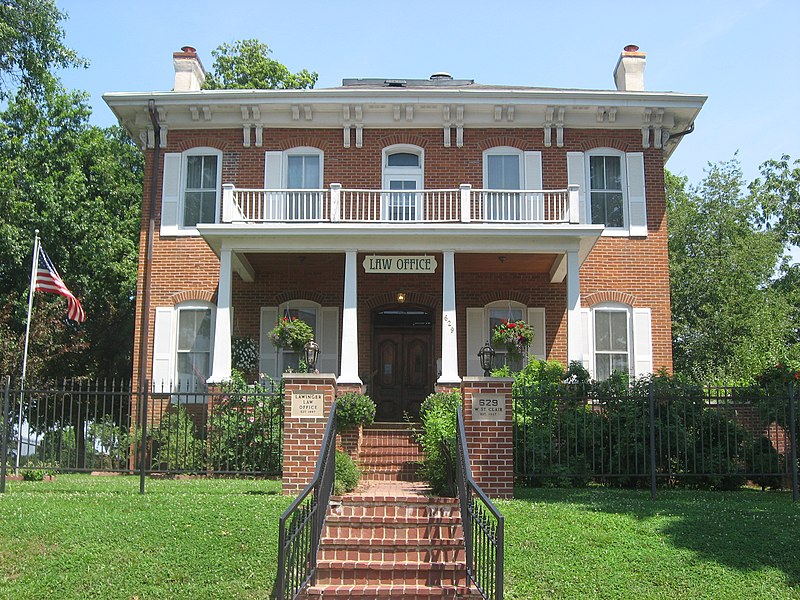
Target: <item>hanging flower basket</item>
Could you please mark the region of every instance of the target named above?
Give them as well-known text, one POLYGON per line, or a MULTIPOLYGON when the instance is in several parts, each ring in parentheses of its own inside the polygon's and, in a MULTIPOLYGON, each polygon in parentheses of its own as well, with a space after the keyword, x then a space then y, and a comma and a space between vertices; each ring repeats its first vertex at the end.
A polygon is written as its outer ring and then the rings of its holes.
POLYGON ((313 330, 307 323, 295 317, 284 316, 276 322, 275 326, 268 334, 269 339, 273 346, 279 349, 291 350, 297 352, 301 352, 306 343, 313 339, 313 330))
POLYGON ((527 351, 534 337, 534 328, 522 320, 513 321, 503 320, 500 324, 495 327, 492 334, 492 343, 497 347, 504 347, 510 355, 514 357, 522 357, 527 351))

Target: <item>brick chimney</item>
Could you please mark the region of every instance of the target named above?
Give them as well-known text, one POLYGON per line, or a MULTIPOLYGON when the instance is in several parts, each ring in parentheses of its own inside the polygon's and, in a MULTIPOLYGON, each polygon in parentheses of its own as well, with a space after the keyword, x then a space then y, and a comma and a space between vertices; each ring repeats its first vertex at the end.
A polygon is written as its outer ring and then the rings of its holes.
POLYGON ((617 91, 644 91, 644 72, 646 60, 646 53, 639 51, 639 47, 635 45, 629 45, 624 47, 614 71, 614 78, 617 91))
POLYGON ((206 77, 204 67, 199 59, 195 48, 188 46, 183 46, 180 52, 173 52, 173 63, 175 71, 175 78, 173 90, 177 92, 198 91, 201 89, 206 77))

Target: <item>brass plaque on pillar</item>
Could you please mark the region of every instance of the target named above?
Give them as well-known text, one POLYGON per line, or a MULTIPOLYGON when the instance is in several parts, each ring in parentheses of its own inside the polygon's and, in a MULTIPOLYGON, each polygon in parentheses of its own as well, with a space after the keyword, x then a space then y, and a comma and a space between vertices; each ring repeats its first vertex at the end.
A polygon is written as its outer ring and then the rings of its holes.
POLYGON ((292 394, 291 413, 291 417, 300 418, 324 418, 324 396, 323 392, 313 391, 294 391, 292 394))
POLYGON ((490 395, 482 394, 473 396, 472 417, 472 421, 506 421, 506 400, 505 396, 499 395, 490 395))

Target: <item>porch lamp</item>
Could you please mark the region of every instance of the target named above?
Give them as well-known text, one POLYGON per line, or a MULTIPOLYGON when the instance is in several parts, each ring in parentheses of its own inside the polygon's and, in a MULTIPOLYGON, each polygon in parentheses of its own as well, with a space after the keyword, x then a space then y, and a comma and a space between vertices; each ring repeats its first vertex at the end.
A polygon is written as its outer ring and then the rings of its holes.
POLYGON ((306 343, 303 349, 304 359, 307 366, 307 372, 310 373, 316 372, 316 365, 320 351, 320 347, 313 339, 306 343))
POLYGON ((478 352, 478 356, 480 360, 480 364, 484 371, 484 376, 488 377, 491 373, 493 360, 496 354, 494 350, 491 346, 488 339, 485 344, 478 352))

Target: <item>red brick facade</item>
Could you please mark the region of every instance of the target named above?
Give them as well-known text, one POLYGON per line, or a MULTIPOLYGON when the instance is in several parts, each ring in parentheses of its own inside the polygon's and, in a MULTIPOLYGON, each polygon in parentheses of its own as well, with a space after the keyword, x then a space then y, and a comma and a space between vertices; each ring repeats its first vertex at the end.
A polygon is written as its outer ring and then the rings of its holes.
MULTIPOLYGON (((363 147, 343 148, 341 129, 263 129, 263 147, 243 147, 241 129, 170 130, 157 177, 160 186, 164 152, 178 152, 201 146, 222 150, 222 182, 242 187, 263 188, 265 152, 309 145, 324 151, 323 186, 340 182, 344 188, 381 189, 381 151, 391 144, 413 144, 424 149, 424 186, 429 189, 456 188, 464 182, 479 188, 483 185, 482 151, 492 147, 507 146, 526 151, 541 151, 544 189, 564 188, 567 184, 567 152, 609 147, 628 152, 644 152, 648 230, 647 238, 601 237, 580 270, 581 303, 585 307, 603 301, 623 301, 632 306, 649 307, 652 312, 652 368, 671 368, 670 303, 662 149, 643 149, 640 130, 565 129, 563 147, 544 147, 542 129, 465 129, 463 147, 443 147, 441 129, 390 130, 364 130, 363 147)), ((264 254, 254 262, 255 281, 247 284, 234 274, 232 300, 234 311, 232 335, 259 337, 260 308, 296 299, 314 300, 324 306, 342 306, 344 254, 264 254)), ((480 307, 494 300, 515 300, 527 306, 546 308, 547 358, 567 361, 566 310, 566 283, 550 283, 547 272, 525 272, 503 265, 472 267, 456 253, 456 292, 459 368, 463 373, 466 354, 476 349, 466 348, 466 307, 480 307)), ((154 328, 155 309, 188 300, 214 301, 219 277, 219 260, 201 237, 160 237, 158 219, 153 248, 150 331, 154 328)), ((442 298, 441 253, 438 273, 421 275, 386 275, 364 274, 360 266, 363 255, 359 255, 358 296, 359 369, 367 376, 371 370, 371 311, 393 303, 397 291, 405 291, 407 304, 425 306, 440 316, 442 298)), ((147 150, 138 290, 142 294, 153 150, 147 150)), ((434 320, 433 355, 438 356, 441 337, 441 321, 434 320)), ((140 333, 138 326, 135 337, 134 372, 138 374, 140 333)), ((137 323, 141 322, 142 303, 137 303, 137 323)))

